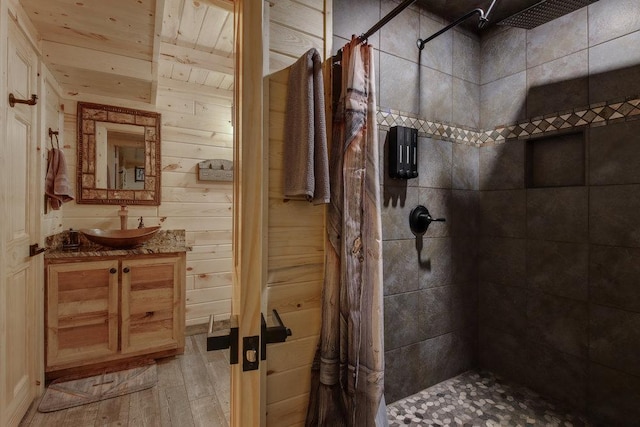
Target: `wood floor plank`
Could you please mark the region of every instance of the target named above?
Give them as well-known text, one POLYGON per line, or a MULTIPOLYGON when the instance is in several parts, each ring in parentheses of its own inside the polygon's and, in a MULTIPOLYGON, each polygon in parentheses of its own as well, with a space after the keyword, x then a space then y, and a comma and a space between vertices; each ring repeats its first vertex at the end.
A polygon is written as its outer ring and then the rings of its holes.
POLYGON ((181 356, 173 357, 157 360, 158 386, 162 388, 181 386, 185 385, 179 360, 181 356))
MULTIPOLYGON (((163 389, 160 389, 160 406, 167 408, 168 421, 168 425, 174 427, 194 427, 194 423, 190 405, 187 395, 187 392, 184 386, 177 386, 163 389)), ((166 420, 162 420, 162 425, 165 425, 166 420)))
POLYGON ((129 425, 139 427, 155 427, 161 425, 159 396, 159 389, 158 385, 153 387, 136 393, 131 394, 129 421, 129 425))
POLYGON ((65 425, 66 410, 62 410, 46 413, 36 412, 33 417, 30 424, 31 426, 40 427, 69 427, 65 425))
POLYGON ((208 427, 213 426, 228 427, 228 423, 217 399, 215 396, 208 396, 190 402, 194 423, 196 427, 208 427))
POLYGON ((131 394, 127 394, 125 395, 119 396, 112 398, 103 400, 99 402, 99 407, 97 417, 96 424, 102 426, 117 423, 122 423, 125 425, 128 423, 130 402, 131 394))
POLYGON ((100 404, 98 401, 90 404, 70 408, 66 410, 65 424, 68 426, 88 426, 95 425, 97 420, 100 404))
POLYGON ((202 357, 197 350, 197 345, 194 341, 195 336, 185 338, 185 354, 180 359, 182 373, 186 384, 188 384, 187 393, 190 402, 208 396, 215 396, 215 391, 206 366, 202 357))
POLYGON ((216 361, 207 363, 207 368, 215 389, 215 394, 224 412, 228 412, 230 405, 230 375, 228 362, 224 361, 216 361))
POLYGON ((37 411, 40 399, 35 400, 19 427, 72 427, 105 426, 156 427, 229 426, 230 371, 229 367, 228 350, 206 352, 206 333, 187 337, 185 354, 157 360, 158 383, 154 387, 134 393, 90 404, 49 413, 41 413, 37 411))

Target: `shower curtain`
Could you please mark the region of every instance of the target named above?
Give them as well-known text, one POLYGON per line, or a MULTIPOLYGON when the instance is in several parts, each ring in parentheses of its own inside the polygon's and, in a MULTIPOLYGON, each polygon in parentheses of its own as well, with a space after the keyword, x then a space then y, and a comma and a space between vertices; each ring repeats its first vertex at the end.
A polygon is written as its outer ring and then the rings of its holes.
POLYGON ((382 252, 379 186, 379 157, 375 94, 375 75, 373 65, 373 47, 359 43, 355 38, 343 48, 341 90, 338 105, 334 112, 330 172, 331 199, 326 217, 327 235, 322 311, 322 326, 320 340, 312 368, 311 390, 306 425, 327 427, 342 426, 387 426, 384 398, 384 363, 382 285, 382 252))

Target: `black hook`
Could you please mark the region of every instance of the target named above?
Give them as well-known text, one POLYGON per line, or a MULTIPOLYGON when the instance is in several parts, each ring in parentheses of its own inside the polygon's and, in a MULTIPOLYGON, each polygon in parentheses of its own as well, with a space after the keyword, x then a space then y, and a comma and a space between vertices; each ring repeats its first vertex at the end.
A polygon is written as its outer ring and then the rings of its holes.
POLYGON ((53 144, 53 137, 54 135, 56 139, 56 143, 58 150, 59 148, 60 150, 58 137, 59 131, 54 131, 50 128, 49 127, 48 132, 52 149, 55 148, 53 144))
POLYGON ((25 104, 32 106, 37 104, 37 99, 38 99, 37 95, 33 94, 31 95, 31 99, 27 100, 22 99, 18 99, 12 94, 14 93, 10 93, 9 98, 9 106, 14 107, 16 103, 20 103, 25 104))

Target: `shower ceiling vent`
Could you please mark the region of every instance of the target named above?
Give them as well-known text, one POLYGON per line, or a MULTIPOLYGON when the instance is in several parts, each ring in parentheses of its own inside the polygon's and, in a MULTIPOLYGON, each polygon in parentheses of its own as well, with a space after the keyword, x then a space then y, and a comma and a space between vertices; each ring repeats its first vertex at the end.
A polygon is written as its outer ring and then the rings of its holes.
POLYGON ((581 8, 599 0, 543 0, 532 6, 501 21, 496 25, 511 26, 527 29, 531 29, 581 8))

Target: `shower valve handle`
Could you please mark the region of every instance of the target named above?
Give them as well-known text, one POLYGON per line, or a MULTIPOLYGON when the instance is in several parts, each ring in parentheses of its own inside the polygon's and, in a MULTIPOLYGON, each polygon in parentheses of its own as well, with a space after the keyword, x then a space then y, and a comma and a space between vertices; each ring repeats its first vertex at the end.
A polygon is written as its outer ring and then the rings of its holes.
POLYGON ((431 222, 446 222, 446 218, 433 218, 430 214, 427 208, 421 205, 419 205, 411 211, 409 219, 411 231, 417 236, 421 236, 425 233, 431 222))

